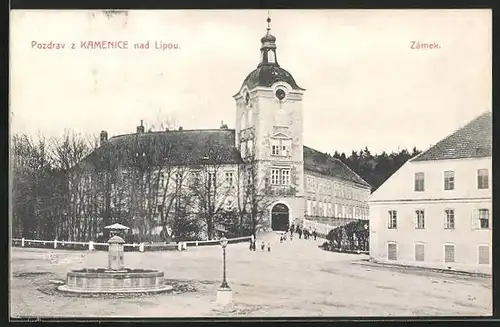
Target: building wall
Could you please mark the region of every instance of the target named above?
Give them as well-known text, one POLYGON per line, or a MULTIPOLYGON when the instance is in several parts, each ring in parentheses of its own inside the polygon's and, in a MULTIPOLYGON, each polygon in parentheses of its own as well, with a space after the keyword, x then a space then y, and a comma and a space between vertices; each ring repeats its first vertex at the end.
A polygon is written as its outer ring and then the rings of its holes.
POLYGON ((318 174, 310 171, 306 171, 305 176, 305 216, 318 217, 345 218, 364 219, 368 219, 369 209, 367 200, 370 194, 370 189, 350 182, 318 174))
POLYGON ((487 273, 491 271, 492 216, 491 205, 491 158, 481 158, 479 159, 463 159, 432 161, 409 161, 392 176, 370 197, 370 255, 374 260, 388 261, 388 242, 397 244, 397 262, 405 264, 481 272, 487 273), (477 169, 488 169, 489 185, 488 189, 478 189, 477 169), (489 246, 490 256, 489 264, 478 264, 478 248, 481 244, 489 246), (455 263, 444 263, 444 244, 455 244, 455 263), (455 190, 444 190, 444 174, 447 170, 455 172, 455 190), (489 209, 489 228, 480 229, 477 209, 489 209), (455 218, 454 229, 445 229, 446 210, 453 209, 455 218), (415 246, 416 242, 424 244, 425 252, 423 261, 415 261, 415 246), (415 173, 424 173, 424 191, 415 191, 415 173), (397 229, 389 229, 389 210, 397 211, 397 229), (416 228, 416 210, 424 210, 424 229, 416 228))

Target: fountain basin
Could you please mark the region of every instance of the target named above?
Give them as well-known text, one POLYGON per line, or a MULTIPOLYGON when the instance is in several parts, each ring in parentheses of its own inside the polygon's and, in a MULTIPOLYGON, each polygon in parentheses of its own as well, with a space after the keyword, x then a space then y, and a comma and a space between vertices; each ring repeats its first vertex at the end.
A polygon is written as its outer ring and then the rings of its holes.
POLYGON ((164 273, 155 270, 141 269, 135 269, 125 268, 118 270, 113 270, 102 268, 93 269, 85 268, 86 269, 74 270, 67 273, 67 284, 57 287, 61 291, 80 293, 154 293, 164 292, 172 290, 172 286, 164 284, 163 279, 164 273))

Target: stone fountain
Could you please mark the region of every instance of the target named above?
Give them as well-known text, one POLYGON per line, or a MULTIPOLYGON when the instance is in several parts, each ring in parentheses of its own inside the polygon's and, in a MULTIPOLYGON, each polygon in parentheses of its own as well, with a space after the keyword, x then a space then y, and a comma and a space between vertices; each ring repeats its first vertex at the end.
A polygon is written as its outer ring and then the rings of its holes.
POLYGON ((114 224, 104 228, 110 230, 111 237, 108 241, 109 245, 108 254, 108 268, 86 268, 78 270, 73 270, 67 273, 67 279, 66 284, 58 287, 58 290, 67 292, 78 293, 106 294, 111 293, 155 293, 171 291, 173 286, 164 284, 163 277, 165 273, 155 270, 126 268, 124 264, 124 245, 125 241, 118 234, 118 232, 128 230, 128 227, 118 224, 114 224))

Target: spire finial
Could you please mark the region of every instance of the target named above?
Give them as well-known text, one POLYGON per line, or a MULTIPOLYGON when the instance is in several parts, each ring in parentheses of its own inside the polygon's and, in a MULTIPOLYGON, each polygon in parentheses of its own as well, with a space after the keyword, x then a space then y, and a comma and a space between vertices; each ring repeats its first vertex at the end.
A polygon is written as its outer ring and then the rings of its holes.
POLYGON ((271 28, 270 26, 271 20, 270 15, 270 11, 268 11, 268 16, 267 21, 268 25, 267 30, 268 34, 271 28))

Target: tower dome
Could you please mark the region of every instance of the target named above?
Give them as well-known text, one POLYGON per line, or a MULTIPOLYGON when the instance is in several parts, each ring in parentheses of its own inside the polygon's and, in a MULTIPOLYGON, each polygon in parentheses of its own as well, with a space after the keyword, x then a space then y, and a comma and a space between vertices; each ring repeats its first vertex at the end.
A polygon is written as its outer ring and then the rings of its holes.
POLYGON ((258 86, 270 87, 277 82, 284 82, 290 85, 292 89, 305 90, 298 86, 292 75, 286 70, 280 67, 277 60, 276 43, 276 37, 270 33, 271 27, 270 29, 271 18, 268 16, 267 21, 268 25, 266 34, 261 39, 261 58, 257 68, 250 73, 244 80, 243 85, 251 89, 258 86))

